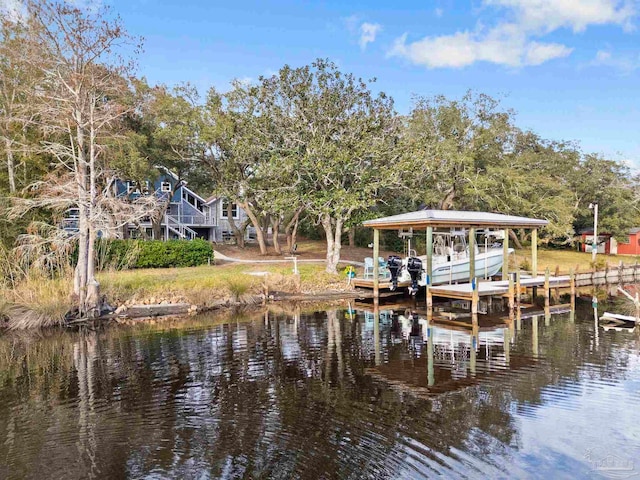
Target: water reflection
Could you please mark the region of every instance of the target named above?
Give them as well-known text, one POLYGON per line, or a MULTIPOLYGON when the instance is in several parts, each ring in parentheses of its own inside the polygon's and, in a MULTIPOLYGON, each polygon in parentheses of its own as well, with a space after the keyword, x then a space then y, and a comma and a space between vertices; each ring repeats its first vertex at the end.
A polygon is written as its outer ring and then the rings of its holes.
POLYGON ((205 316, 172 323, 74 333, 52 332, 41 338, 7 335, 0 342, 0 478, 255 478, 408 478, 441 475, 457 477, 568 477, 605 475, 598 460, 613 452, 633 462, 640 457, 640 369, 638 332, 606 329, 595 323, 589 306, 573 315, 520 312, 513 318, 481 315, 476 323, 461 315, 428 317, 410 307, 369 310, 347 305, 315 312, 269 310, 226 317, 205 316))

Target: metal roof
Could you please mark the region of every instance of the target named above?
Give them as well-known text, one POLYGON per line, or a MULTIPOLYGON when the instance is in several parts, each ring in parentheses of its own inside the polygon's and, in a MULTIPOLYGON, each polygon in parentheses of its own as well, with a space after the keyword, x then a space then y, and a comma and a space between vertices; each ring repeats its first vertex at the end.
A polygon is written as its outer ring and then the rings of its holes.
POLYGON ((362 226, 380 229, 398 229, 410 227, 414 228, 439 227, 490 227, 533 228, 542 227, 548 224, 546 220, 500 214, 488 212, 472 211, 438 210, 420 210, 412 212, 365 221, 362 226))

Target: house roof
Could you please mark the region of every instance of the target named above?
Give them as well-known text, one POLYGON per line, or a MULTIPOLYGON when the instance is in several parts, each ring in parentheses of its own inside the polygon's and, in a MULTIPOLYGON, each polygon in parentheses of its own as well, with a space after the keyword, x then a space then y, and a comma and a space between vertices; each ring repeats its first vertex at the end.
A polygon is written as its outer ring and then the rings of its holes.
MULTIPOLYGON (((161 165, 155 165, 154 167, 159 170, 161 170, 163 171, 177 181, 179 180, 178 176, 167 168, 161 165)), ((186 185, 186 183, 185 181, 181 182, 186 185)))
MULTIPOLYGON (((591 235, 593 234, 594 230, 591 226, 590 228, 586 228, 579 231, 578 234, 582 234, 591 235)), ((632 228, 627 232, 630 234, 635 234, 640 233, 640 227, 635 227, 637 228, 632 228)), ((610 233, 606 232, 599 231, 598 234, 600 236, 612 236, 610 233)))
POLYGON ((362 226, 379 229, 398 229, 410 227, 414 228, 439 227, 488 227, 533 228, 542 227, 548 224, 546 220, 501 214, 489 212, 444 210, 421 210, 412 212, 365 221, 362 226))

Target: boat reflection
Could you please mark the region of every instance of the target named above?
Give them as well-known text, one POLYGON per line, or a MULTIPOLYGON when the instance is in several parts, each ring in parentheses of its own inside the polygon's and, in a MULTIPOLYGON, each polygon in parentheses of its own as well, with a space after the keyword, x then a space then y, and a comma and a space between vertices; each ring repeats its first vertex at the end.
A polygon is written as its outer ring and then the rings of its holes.
POLYGON ((377 380, 420 397, 438 395, 497 379, 507 371, 511 374, 520 370, 529 370, 537 363, 538 347, 538 318, 549 318, 542 312, 537 316, 530 312, 518 316, 519 327, 516 331, 516 320, 510 317, 482 316, 472 322, 464 316, 450 313, 429 317, 412 309, 395 306, 396 309, 363 311, 365 329, 374 331, 374 343, 376 347, 376 366, 367 370, 368 374, 377 380), (531 322, 531 354, 512 354, 510 349, 521 326, 523 316, 531 322), (381 341, 385 348, 386 357, 383 363, 378 357, 381 341))

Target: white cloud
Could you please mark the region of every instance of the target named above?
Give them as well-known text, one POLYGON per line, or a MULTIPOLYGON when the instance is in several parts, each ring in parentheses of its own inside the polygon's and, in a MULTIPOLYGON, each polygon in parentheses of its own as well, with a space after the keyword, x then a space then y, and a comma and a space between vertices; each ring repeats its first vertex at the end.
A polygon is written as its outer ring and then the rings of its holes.
POLYGON ((569 28, 576 32, 584 31, 590 25, 601 25, 610 24, 627 25, 632 19, 636 12, 632 2, 625 0, 484 0, 484 5, 503 7, 510 10, 515 17, 517 23, 527 30, 531 31, 550 32, 562 27, 569 28))
POLYGON ((443 16, 444 12, 442 8, 435 8, 434 13, 437 16, 435 17, 441 18, 443 16))
POLYGON ((528 42, 525 36, 517 32, 510 32, 511 28, 496 28, 485 34, 480 33, 460 32, 448 36, 428 37, 418 41, 406 44, 407 34, 400 37, 389 52, 389 56, 397 56, 405 58, 416 64, 425 66, 429 68, 462 68, 477 62, 483 61, 505 66, 516 67, 531 65, 538 65, 552 59, 566 57, 571 53, 572 49, 560 44, 552 43, 528 42))
POLYGON ((573 50, 573 49, 561 44, 555 43, 548 43, 530 42, 527 46, 525 55, 524 56, 524 65, 539 65, 551 59, 567 57, 573 50))
POLYGON ((510 67, 535 66, 553 59, 567 57, 574 49, 562 44, 539 41, 542 37, 561 28, 566 28, 576 32, 584 31, 589 25, 619 25, 626 29, 632 28, 632 21, 636 14, 634 6, 627 0, 483 0, 484 6, 495 7, 507 11, 507 17, 500 20, 492 27, 486 28, 479 21, 474 31, 459 31, 448 35, 425 37, 417 41, 407 42, 407 33, 397 39, 387 55, 405 58, 415 64, 433 68, 460 68, 482 61, 510 67))
POLYGON ((379 33, 382 28, 380 24, 376 24, 365 22, 360 25, 360 33, 359 44, 362 50, 365 50, 368 43, 374 42, 378 33, 379 33))
POLYGON ((608 67, 617 70, 624 74, 629 74, 640 68, 640 55, 619 54, 617 55, 608 50, 598 50, 594 59, 590 62, 589 66, 608 67))

